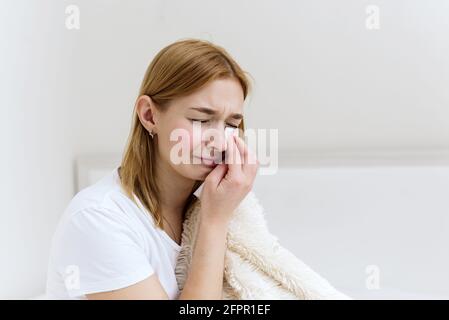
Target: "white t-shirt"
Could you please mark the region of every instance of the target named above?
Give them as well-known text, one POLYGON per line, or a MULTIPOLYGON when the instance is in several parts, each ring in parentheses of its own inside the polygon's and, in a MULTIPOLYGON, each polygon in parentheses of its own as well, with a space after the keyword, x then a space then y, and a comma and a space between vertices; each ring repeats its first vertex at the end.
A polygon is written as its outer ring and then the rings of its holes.
POLYGON ((145 279, 155 273, 170 299, 177 299, 179 294, 175 273, 176 260, 181 248, 164 230, 157 227, 151 215, 143 206, 136 196, 139 207, 127 197, 120 187, 120 179, 116 168, 99 181, 77 193, 69 204, 61 218, 53 237, 47 275, 46 292, 47 299, 86 299, 85 294, 112 290, 126 287, 145 279))

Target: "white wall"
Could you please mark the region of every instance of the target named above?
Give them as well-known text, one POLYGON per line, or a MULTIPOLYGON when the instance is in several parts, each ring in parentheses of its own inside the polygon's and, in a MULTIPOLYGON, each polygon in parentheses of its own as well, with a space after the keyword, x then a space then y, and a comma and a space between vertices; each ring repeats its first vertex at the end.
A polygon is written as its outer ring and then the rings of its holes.
POLYGON ((224 4, 210 1, 49 1, 3 0, 0 5, 0 71, 0 123, 2 152, 0 157, 2 172, 0 211, 0 250, 2 257, 0 268, 0 298, 28 297, 43 292, 49 241, 58 217, 74 193, 73 160, 79 155, 88 153, 121 152, 127 137, 135 95, 148 63, 162 47, 180 38, 197 37, 211 40, 225 47, 256 80, 255 91, 246 110, 249 126, 263 128, 279 128, 280 147, 283 152, 301 152, 341 151, 412 150, 416 152, 449 149, 449 43, 446 39, 449 29, 449 2, 442 0, 337 1, 327 0, 303 1, 257 1, 228 1, 224 4), (78 5, 81 11, 81 30, 65 29, 65 7, 70 4, 78 5), (379 5, 380 13, 380 30, 368 31, 365 26, 367 4, 379 5))
POLYGON ((73 157, 78 150, 74 149, 76 139, 70 115, 70 105, 66 103, 72 94, 68 82, 71 66, 70 49, 65 37, 65 31, 60 26, 61 14, 48 6, 49 2, 23 1, 2 1, 0 5, 0 37, 1 41, 0 58, 1 63, 0 80, 0 141, 1 148, 0 166, 2 170, 0 188, 0 250, 1 254, 0 275, 0 298, 20 298, 35 295, 42 291, 45 272, 49 249, 49 240, 57 219, 73 192, 73 157))

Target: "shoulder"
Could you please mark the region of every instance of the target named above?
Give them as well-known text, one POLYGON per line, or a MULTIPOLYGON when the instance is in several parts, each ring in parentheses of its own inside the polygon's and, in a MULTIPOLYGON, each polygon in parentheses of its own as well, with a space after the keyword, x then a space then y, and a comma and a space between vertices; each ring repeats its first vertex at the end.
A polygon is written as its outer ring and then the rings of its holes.
POLYGON ((122 190, 115 185, 107 183, 103 180, 78 192, 71 200, 65 210, 58 224, 55 236, 60 236, 68 240, 75 240, 79 241, 80 237, 86 240, 93 240, 98 241, 100 236, 104 239, 118 238, 124 235, 127 237, 135 240, 139 238, 138 229, 136 226, 135 209, 136 210, 135 204, 126 196, 122 190))
POLYGON ((52 240, 52 259, 60 266, 65 266, 71 264, 71 261, 78 265, 83 265, 85 270, 90 268, 90 264, 94 263, 99 265, 103 264, 114 263, 120 266, 122 258, 129 261, 144 261, 145 251, 145 246, 142 235, 132 220, 128 219, 119 211, 114 210, 109 207, 98 205, 91 205, 74 212, 68 212, 60 221, 57 227, 52 240))
POLYGON ((124 202, 131 201, 125 194, 119 185, 115 184, 107 183, 103 179, 96 183, 77 192, 68 205, 65 211, 69 214, 73 214, 77 212, 85 210, 89 211, 90 208, 101 207, 114 211, 115 210, 120 210, 120 203, 124 202))
POLYGON ((96 183, 78 192, 71 200, 60 219, 56 228, 53 238, 53 242, 55 246, 62 244, 66 247, 72 245, 74 249, 84 246, 90 250, 90 246, 97 247, 100 249, 119 244, 129 244, 133 243, 141 248, 145 235, 145 229, 142 222, 143 215, 138 206, 125 194, 116 178, 115 173, 110 173, 96 183))
POLYGON ((134 216, 137 208, 134 202, 127 196, 122 188, 115 172, 111 172, 100 180, 92 185, 83 189, 76 193, 67 206, 63 214, 63 220, 81 220, 91 218, 102 218, 106 220, 128 220, 134 216))

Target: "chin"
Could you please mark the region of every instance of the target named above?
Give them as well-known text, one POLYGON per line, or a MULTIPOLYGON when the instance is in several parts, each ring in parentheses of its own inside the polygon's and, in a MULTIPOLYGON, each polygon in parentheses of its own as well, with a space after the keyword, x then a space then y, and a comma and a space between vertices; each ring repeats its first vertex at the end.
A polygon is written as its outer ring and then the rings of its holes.
POLYGON ((182 168, 178 168, 178 173, 184 177, 193 180, 197 180, 204 181, 208 175, 208 174, 215 168, 206 166, 199 164, 192 164, 190 165, 186 165, 186 166, 182 168))
POLYGON ((200 180, 204 181, 208 175, 214 168, 201 165, 191 165, 194 167, 190 169, 192 173, 195 177, 194 179, 196 180, 200 180))

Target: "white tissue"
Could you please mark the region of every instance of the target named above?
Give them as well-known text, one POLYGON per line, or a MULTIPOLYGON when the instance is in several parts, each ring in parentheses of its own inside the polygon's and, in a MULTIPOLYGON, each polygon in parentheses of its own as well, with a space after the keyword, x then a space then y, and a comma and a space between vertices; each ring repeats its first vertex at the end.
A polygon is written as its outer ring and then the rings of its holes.
POLYGON ((198 198, 200 198, 200 196, 204 183, 202 183, 193 194, 198 198))

